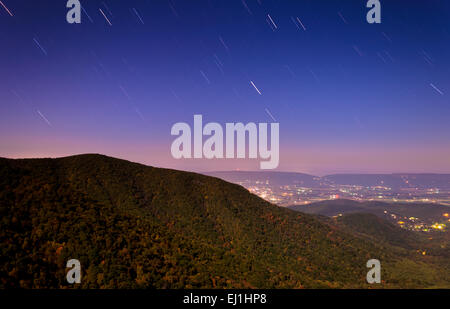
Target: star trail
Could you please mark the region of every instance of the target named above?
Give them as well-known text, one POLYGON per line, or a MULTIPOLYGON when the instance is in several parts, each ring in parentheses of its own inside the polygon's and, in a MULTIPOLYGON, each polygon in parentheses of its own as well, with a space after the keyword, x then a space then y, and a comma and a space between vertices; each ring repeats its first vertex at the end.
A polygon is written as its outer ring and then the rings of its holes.
POLYGON ((153 165, 190 170, 256 169, 256 163, 247 161, 217 162, 205 160, 181 162, 172 159, 168 151, 171 142, 170 128, 173 123, 187 121, 195 114, 203 114, 206 122, 263 122, 268 120, 280 122, 280 170, 316 173, 349 172, 450 172, 450 98, 450 4, 440 0, 422 1, 382 1, 382 24, 367 24, 366 19, 367 9, 364 1, 199 0, 194 2, 177 0, 151 1, 82 1, 81 24, 67 24, 65 2, 0 0, 0 156, 15 157, 57 156, 93 152, 120 157, 153 165))

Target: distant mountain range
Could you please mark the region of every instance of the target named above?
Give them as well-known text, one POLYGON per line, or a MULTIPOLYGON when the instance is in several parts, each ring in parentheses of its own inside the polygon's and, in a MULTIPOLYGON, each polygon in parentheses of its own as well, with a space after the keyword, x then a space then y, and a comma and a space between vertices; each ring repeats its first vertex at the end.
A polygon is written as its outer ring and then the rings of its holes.
POLYGON ((424 203, 390 203, 374 201, 359 202, 351 200, 340 199, 338 200, 329 200, 303 205, 295 205, 287 208, 305 213, 321 215, 332 217, 342 215, 357 213, 368 213, 373 214, 382 219, 386 219, 395 223, 402 222, 411 218, 417 218, 417 221, 430 225, 448 219, 442 215, 450 213, 450 207, 438 204, 424 203))
POLYGON ((322 177, 326 180, 336 184, 347 185, 376 186, 385 186, 393 189, 406 188, 433 188, 450 189, 450 174, 335 174, 322 177))
MULTIPOLYGON (((151 167, 100 155, 82 155, 56 159, 32 159, 16 160, 0 158, 0 288, 62 288, 73 287, 66 283, 66 262, 70 259, 80 259, 82 270, 81 288, 374 288, 411 288, 450 287, 450 258, 447 239, 430 240, 426 235, 402 230, 388 222, 366 214, 335 219, 298 212, 271 204, 252 194, 242 187, 216 178, 193 173, 151 167), (374 257, 382 262, 382 285, 376 286, 366 284, 366 262, 374 257)), ((302 176, 305 181, 311 177, 302 176)))
POLYGON ((248 171, 221 171, 217 172, 208 172, 203 174, 223 179, 229 182, 236 183, 247 181, 251 181, 253 182, 260 181, 264 182, 268 181, 270 184, 279 185, 287 185, 294 184, 312 187, 317 186, 321 186, 320 182, 321 178, 319 177, 301 173, 277 172, 270 172, 248 171))
POLYGON ((242 171, 221 171, 217 172, 209 172, 204 174, 220 178, 227 181, 236 183, 246 181, 268 181, 274 185, 285 185, 294 184, 303 185, 306 187, 326 187, 334 184, 345 185, 374 186, 385 186, 393 189, 406 188, 433 188, 450 189, 450 174, 336 174, 319 177, 302 173, 280 172, 262 172, 256 171, 252 172, 242 171))

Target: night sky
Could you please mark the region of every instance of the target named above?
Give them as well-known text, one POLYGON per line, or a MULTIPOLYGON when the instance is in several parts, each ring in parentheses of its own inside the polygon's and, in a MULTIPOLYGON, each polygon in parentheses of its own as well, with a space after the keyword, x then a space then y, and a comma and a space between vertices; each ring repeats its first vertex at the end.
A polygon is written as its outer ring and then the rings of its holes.
POLYGON ((440 0, 416 1, 382 0, 382 24, 366 23, 366 0, 295 1, 289 0, 175 0, 105 1, 83 0, 82 24, 67 24, 66 19, 66 0, 0 0, 0 156, 13 158, 34 157, 53 157, 84 153, 100 153, 156 166, 198 171, 239 169, 258 170, 260 160, 174 160, 169 148, 174 138, 169 130, 175 122, 188 122, 193 128, 193 114, 202 114, 204 122, 273 122, 271 115, 280 123, 280 170, 305 172, 319 175, 338 172, 431 172, 450 173, 450 1, 440 0), (261 96, 252 85, 251 80, 260 91, 261 96))

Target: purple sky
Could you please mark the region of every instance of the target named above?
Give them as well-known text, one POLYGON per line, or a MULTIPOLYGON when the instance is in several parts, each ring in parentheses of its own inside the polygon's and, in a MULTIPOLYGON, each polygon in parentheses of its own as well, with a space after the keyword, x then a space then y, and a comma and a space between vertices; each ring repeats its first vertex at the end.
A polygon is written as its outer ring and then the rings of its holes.
POLYGON ((81 25, 69 25, 65 19, 65 2, 1 0, 0 13, 0 156, 14 158, 63 156, 82 153, 100 153, 156 166, 199 171, 242 169, 258 170, 260 160, 174 160, 169 149, 174 138, 169 130, 175 122, 186 122, 193 126, 193 114, 202 114, 205 122, 272 122, 266 108, 280 124, 280 170, 305 172, 320 175, 339 172, 450 172, 450 4, 445 1, 382 1, 382 24, 372 26, 365 21, 365 1, 321 1, 217 0, 188 2, 179 0, 161 1, 81 1, 84 9, 81 25), (249 82, 254 82, 261 94, 249 82))

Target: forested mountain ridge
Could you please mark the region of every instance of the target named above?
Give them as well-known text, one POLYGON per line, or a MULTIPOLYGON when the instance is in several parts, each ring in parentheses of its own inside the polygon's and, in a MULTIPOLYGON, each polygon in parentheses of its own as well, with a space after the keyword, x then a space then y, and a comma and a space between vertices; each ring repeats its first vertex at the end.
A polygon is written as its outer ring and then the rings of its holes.
POLYGON ((418 287, 449 286, 449 266, 438 256, 423 256, 401 248, 381 246, 375 241, 352 233, 334 224, 319 220, 314 216, 275 206, 250 193, 242 187, 215 178, 192 173, 150 167, 100 155, 81 155, 56 159, 0 159, 0 250, 1 254, 0 275, 0 287, 54 288, 70 287, 65 278, 67 260, 74 258, 81 260, 82 270, 81 288, 313 288, 317 287, 356 288, 374 287, 365 282, 367 259, 376 258, 382 262, 382 287, 418 287))
POLYGON ((335 216, 356 213, 370 213, 375 215, 382 219, 386 219, 395 222, 408 217, 414 217, 425 223, 430 225, 435 222, 446 220, 443 214, 450 212, 450 207, 434 203, 411 203, 372 201, 359 201, 343 199, 338 199, 334 200, 328 200, 302 205, 294 205, 287 208, 305 213, 328 216, 330 217, 335 216))

